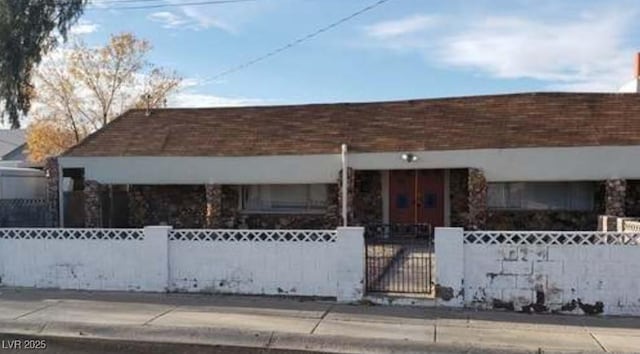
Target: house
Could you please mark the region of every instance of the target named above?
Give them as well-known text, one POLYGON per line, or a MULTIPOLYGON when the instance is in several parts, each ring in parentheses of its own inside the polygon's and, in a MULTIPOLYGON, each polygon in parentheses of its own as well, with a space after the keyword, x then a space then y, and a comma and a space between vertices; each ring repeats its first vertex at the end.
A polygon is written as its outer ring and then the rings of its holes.
POLYGON ((46 197, 47 187, 47 180, 44 173, 41 169, 31 168, 31 164, 26 161, 27 147, 24 129, 0 129, 0 227, 22 227, 29 226, 40 227, 49 226, 48 211, 46 197))
POLYGON ((18 165, 26 160, 26 153, 27 147, 25 134, 25 130, 21 129, 0 129, 0 164, 4 166, 19 167, 18 165))
MULTIPOLYGON (((36 200, 43 201, 45 198, 46 186, 45 174, 41 169, 31 168, 33 165, 27 162, 27 147, 25 134, 25 130, 19 129, 0 129, 0 200, 36 200)), ((1 212, 4 212, 5 204, 0 203, 1 212)))
POLYGON ((470 229, 595 230, 598 215, 640 215, 640 165, 635 160, 640 154, 640 95, 633 93, 563 93, 547 92, 382 102, 197 109, 130 110, 47 165, 48 174, 56 178, 49 186, 49 194, 60 197, 52 205, 62 226, 71 226, 65 216, 64 193, 83 194, 84 220, 74 221, 88 227, 129 227, 165 223, 181 228, 334 228, 346 216, 349 225, 428 223, 435 226, 463 226, 470 229), (345 165, 349 172, 342 183, 341 171, 345 165))

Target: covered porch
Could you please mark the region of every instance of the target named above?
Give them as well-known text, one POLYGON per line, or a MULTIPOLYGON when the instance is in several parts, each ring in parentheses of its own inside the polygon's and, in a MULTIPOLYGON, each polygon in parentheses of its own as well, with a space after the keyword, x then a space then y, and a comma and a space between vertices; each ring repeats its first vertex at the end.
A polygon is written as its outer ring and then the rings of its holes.
MULTIPOLYGON (((344 224, 360 226, 401 224, 462 227, 466 229, 523 230, 596 230, 598 215, 622 216, 637 213, 639 182, 632 170, 628 175, 636 178, 610 178, 607 170, 586 169, 592 161, 575 159, 577 148, 529 149, 416 152, 414 162, 401 158, 407 153, 362 153, 310 155, 215 157, 62 157, 57 164, 48 166, 49 186, 50 203, 60 225, 92 227, 134 227, 147 223, 166 223, 182 228, 331 228, 344 224), (71 204, 85 214, 73 221, 67 212, 71 204), (71 203, 66 194, 72 192, 84 203, 71 203), (514 169, 515 161, 529 161, 514 169), (343 179, 343 165, 348 172, 343 179)), ((592 162, 599 161, 599 149, 592 162)))

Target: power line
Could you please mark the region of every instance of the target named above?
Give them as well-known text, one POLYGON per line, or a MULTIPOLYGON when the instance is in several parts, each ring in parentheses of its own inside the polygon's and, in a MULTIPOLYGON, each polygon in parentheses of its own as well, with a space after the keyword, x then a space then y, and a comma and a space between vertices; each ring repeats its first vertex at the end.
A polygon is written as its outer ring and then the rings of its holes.
POLYGON ((88 4, 107 4, 111 3, 115 4, 124 3, 134 3, 155 2, 163 2, 166 0, 90 0, 88 4))
POLYGON ((203 83, 208 83, 230 74, 244 69, 257 63, 267 59, 313 38, 338 26, 362 14, 372 10, 377 7, 392 0, 379 0, 355 12, 332 23, 306 35, 284 45, 262 55, 256 57, 238 65, 221 72, 207 79, 205 79, 203 83))
MULTIPOLYGON (((212 1, 186 2, 180 3, 173 3, 155 4, 149 5, 131 6, 109 7, 94 7, 90 10, 135 10, 148 9, 159 8, 172 7, 195 6, 205 5, 224 4, 232 3, 251 2, 258 0, 214 0, 212 1)), ((100 2, 95 4, 101 4, 100 2)))

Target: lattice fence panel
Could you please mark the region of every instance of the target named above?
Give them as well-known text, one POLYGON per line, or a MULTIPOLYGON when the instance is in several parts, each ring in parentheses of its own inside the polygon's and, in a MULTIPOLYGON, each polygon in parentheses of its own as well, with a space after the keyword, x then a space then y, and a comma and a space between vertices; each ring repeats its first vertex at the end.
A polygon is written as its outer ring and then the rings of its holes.
POLYGON ((469 231, 464 233, 464 243, 469 244, 483 244, 490 245, 495 244, 518 245, 640 245, 640 233, 596 232, 559 232, 547 231, 543 232, 529 231, 524 232, 514 231, 469 231))
POLYGON ((180 229, 170 231, 169 239, 175 241, 204 241, 227 242, 326 242, 335 242, 337 237, 337 231, 333 230, 241 230, 219 229, 180 229))
POLYGON ((638 221, 625 221, 627 220, 623 221, 623 231, 627 232, 636 233, 640 233, 640 222, 638 221))
POLYGON ((0 228, 0 239, 21 239, 64 240, 144 240, 144 233, 143 229, 93 229, 71 228, 0 228))

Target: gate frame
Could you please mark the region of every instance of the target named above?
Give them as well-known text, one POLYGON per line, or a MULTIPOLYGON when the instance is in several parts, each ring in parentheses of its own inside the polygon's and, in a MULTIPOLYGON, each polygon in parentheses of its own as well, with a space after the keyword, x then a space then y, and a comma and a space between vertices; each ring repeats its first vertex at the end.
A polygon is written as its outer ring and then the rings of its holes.
POLYGON ((375 224, 365 227, 365 293, 389 293, 429 295, 433 294, 434 277, 432 259, 434 255, 434 235, 432 226, 428 224, 375 224), (404 253, 407 246, 417 246, 424 249, 427 254, 426 261, 417 265, 411 265, 409 270, 405 274, 404 263, 416 256, 410 256, 405 259, 404 253), (395 282, 391 281, 382 286, 374 286, 372 282, 378 282, 385 277, 398 261, 399 259, 403 268, 396 270, 394 278, 401 277, 399 289, 390 289, 395 282), (424 279, 427 284, 411 284, 411 278, 418 272, 418 277, 424 279), (382 257, 370 254, 376 251, 377 246, 382 246, 382 257), (384 254, 387 252, 386 246, 390 246, 393 253, 390 257, 384 254), (377 264, 381 258, 384 265, 377 264), (373 269, 380 270, 380 275, 373 269))

